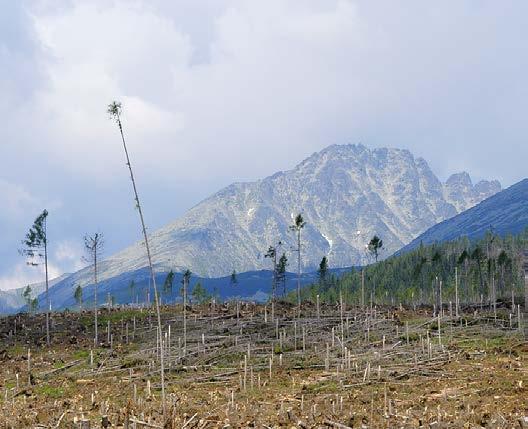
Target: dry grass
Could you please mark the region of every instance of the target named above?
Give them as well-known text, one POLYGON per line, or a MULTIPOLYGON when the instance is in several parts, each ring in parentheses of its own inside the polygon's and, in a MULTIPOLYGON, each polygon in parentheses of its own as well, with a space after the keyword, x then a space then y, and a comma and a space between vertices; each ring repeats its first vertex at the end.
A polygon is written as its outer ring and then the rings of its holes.
POLYGON ((169 363, 166 374, 169 409, 164 423, 160 413, 159 368, 154 315, 150 310, 115 310, 101 315, 100 335, 104 342, 94 349, 91 314, 54 313, 53 347, 46 349, 41 316, 22 315, 3 319, 0 324, 4 347, 0 352, 0 420, 2 428, 43 427, 69 428, 80 418, 90 419, 93 427, 100 427, 102 416, 107 416, 113 427, 123 427, 127 419, 131 427, 146 427, 135 420, 155 426, 195 428, 216 427, 322 427, 338 423, 349 427, 388 428, 492 427, 497 428, 528 427, 528 342, 514 324, 510 327, 507 310, 502 310, 496 319, 486 314, 465 314, 460 318, 443 317, 438 336, 438 320, 425 310, 419 312, 382 308, 370 311, 347 307, 342 314, 337 307, 323 309, 321 318, 307 305, 300 319, 295 319, 295 310, 284 304, 275 310, 279 322, 272 321, 270 309, 258 306, 244 304, 238 319, 235 305, 193 308, 189 317, 187 353, 183 356, 182 307, 167 307, 162 310, 168 346, 170 325, 170 349, 165 347, 169 363), (111 321, 112 349, 107 341, 106 325, 111 321), (27 349, 31 348, 30 375, 28 371, 27 349), (90 349, 95 363, 90 364, 90 349))

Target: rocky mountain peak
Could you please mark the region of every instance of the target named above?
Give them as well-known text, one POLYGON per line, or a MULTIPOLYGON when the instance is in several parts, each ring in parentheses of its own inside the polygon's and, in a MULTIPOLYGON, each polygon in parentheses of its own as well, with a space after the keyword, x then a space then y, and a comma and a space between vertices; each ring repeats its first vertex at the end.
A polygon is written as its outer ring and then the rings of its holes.
MULTIPOLYGON (((239 272, 269 267, 270 262, 263 257, 267 247, 280 241, 284 243, 281 251, 287 252, 291 265, 295 266, 295 240, 289 228, 293 214, 302 213, 307 223, 303 231, 303 270, 314 269, 325 254, 334 268, 367 263, 365 245, 374 234, 381 236, 385 244, 383 256, 387 256, 409 242, 432 225, 451 217, 496 192, 501 186, 496 182, 481 182, 474 186, 466 172, 451 176, 443 185, 423 158, 416 158, 408 150, 389 148, 370 149, 360 144, 344 145, 333 145, 313 154, 293 168, 254 182, 233 184, 211 196, 187 212, 184 216, 151 235, 152 249, 155 261, 161 269, 189 269, 201 276, 219 276, 229 274, 234 268, 239 272)), ((106 276, 124 271, 140 268, 145 265, 144 248, 138 243, 109 258, 105 265, 106 276)))
POLYGON ((448 202, 452 204, 456 208, 458 213, 467 210, 488 197, 495 194, 501 190, 501 184, 495 180, 491 181, 483 180, 474 185, 468 173, 466 172, 462 172, 451 175, 444 184, 444 196, 448 202))

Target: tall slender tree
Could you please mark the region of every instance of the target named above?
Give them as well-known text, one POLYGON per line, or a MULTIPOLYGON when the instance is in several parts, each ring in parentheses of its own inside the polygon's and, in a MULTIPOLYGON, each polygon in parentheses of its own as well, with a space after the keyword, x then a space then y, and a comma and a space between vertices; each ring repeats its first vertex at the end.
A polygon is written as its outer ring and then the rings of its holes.
POLYGON ((416 264, 414 267, 413 272, 413 277, 415 281, 419 283, 420 295, 420 299, 422 299, 424 290, 424 266, 425 268, 427 262, 427 258, 423 256, 420 255, 416 264))
POLYGON ((482 270, 482 263, 483 263, 485 259, 485 255, 480 246, 481 245, 477 245, 471 254, 471 258, 474 262, 476 266, 479 279, 480 288, 480 294, 484 294, 484 282, 482 270))
POLYGON ((83 292, 81 285, 80 284, 75 288, 74 293, 74 298, 78 306, 80 311, 82 312, 83 292))
POLYGON ((174 273, 172 269, 171 269, 167 275, 164 282, 163 286, 163 290, 165 294, 170 295, 172 292, 173 283, 174 279, 174 273))
POLYGON ((277 251, 275 247, 274 246, 270 246, 266 254, 265 253, 265 258, 269 258, 272 262, 273 267, 272 274, 272 288, 271 293, 272 301, 274 301, 276 297, 277 281, 277 251))
MULTIPOLYGON (((366 246, 366 251, 374 258, 376 263, 378 262, 379 253, 383 245, 383 241, 375 234, 370 241, 366 246)), ((376 284, 374 281, 372 285, 371 298, 371 305, 372 307, 373 301, 376 297, 376 284)))
POLYGON ((135 202, 140 218, 147 256, 154 292, 158 326, 158 331, 160 350, 161 381, 163 414, 165 417, 165 382, 164 365, 163 336, 159 300, 156 284, 155 276, 150 249, 147 232, 142 209, 139 198, 137 188, 123 131, 122 123, 121 119, 122 107, 121 103, 114 101, 108 107, 107 111, 118 126, 126 159, 126 164, 128 168, 133 189, 135 202))
POLYGON ((35 220, 22 243, 25 247, 20 250, 20 253, 28 258, 27 264, 31 266, 40 266, 43 262, 45 269, 45 287, 46 309, 46 340, 48 347, 50 344, 50 306, 49 289, 48 266, 48 248, 47 223, 48 211, 44 210, 35 220))
POLYGON ((508 262, 509 257, 505 250, 501 250, 497 258, 497 264, 499 268, 499 284, 498 286, 500 298, 504 296, 504 284, 505 272, 505 268, 508 262))
POLYGON ((296 235, 297 241, 297 248, 294 250, 297 251, 298 256, 297 260, 298 264, 297 275, 297 297, 298 311, 298 315, 300 318, 301 302, 301 230, 305 227, 306 223, 303 218, 302 214, 298 214, 295 218, 293 225, 290 226, 290 230, 294 231, 296 235))
POLYGON ((32 294, 32 290, 29 284, 28 286, 24 289, 23 294, 24 301, 26 302, 28 314, 29 313, 31 312, 32 294))
POLYGON ((231 287, 235 287, 238 283, 237 273, 235 269, 233 269, 233 270, 230 277, 230 283, 231 287))
POLYGON ((321 285, 323 288, 326 284, 327 277, 328 271, 328 258, 324 255, 319 265, 318 273, 320 286, 321 285))
POLYGON ((209 298, 209 296, 206 290, 202 285, 201 282, 197 282, 194 287, 192 292, 193 300, 198 304, 202 304, 206 302, 209 298))
POLYGON ((375 262, 378 263, 379 253, 382 248, 383 244, 383 240, 382 240, 376 235, 374 235, 370 241, 367 246, 369 253, 375 258, 375 262))
POLYGON ((431 264, 433 269, 434 277, 435 275, 434 282, 434 288, 436 308, 440 315, 442 311, 442 300, 440 288, 440 282, 439 277, 441 273, 442 254, 437 250, 435 250, 431 258, 431 264))
POLYGON ((131 280, 130 285, 129 283, 129 288, 131 296, 131 303, 134 303, 134 299, 136 295, 136 285, 134 280, 131 280))
POLYGON ((462 277, 464 281, 464 287, 461 289, 465 291, 465 296, 467 297, 469 296, 468 279, 467 280, 468 274, 468 267, 470 258, 470 254, 468 253, 467 249, 464 249, 460 254, 457 260, 457 265, 458 265, 462 268, 463 272, 462 273, 462 277))
POLYGON ((98 339, 98 305, 97 301, 98 283, 98 264, 104 245, 104 241, 102 233, 95 233, 93 236, 85 235, 84 240, 86 255, 84 259, 93 266, 94 294, 94 345, 96 346, 99 344, 98 339))
POLYGON ((183 326, 184 336, 183 343, 184 350, 183 348, 184 355, 186 354, 187 336, 187 322, 186 313, 187 301, 188 289, 190 281, 191 275, 192 275, 191 271, 187 269, 183 274, 182 280, 183 310, 183 326))
POLYGON ((278 273, 278 281, 282 283, 283 289, 283 296, 286 295, 286 272, 288 264, 288 259, 286 255, 286 253, 283 253, 279 260, 277 269, 278 273))

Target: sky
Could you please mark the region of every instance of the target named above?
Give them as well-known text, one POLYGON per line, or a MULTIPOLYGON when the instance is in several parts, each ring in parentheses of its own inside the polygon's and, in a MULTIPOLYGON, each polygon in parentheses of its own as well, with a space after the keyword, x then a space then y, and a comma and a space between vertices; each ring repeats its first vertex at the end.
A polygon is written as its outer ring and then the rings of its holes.
POLYGON ((207 196, 235 181, 255 180, 292 167, 311 154, 331 144, 362 143, 369 147, 402 147, 425 159, 441 180, 463 169, 475 179, 498 179, 505 187, 525 178, 528 96, 527 1, 447 0, 442 2, 325 0, 283 1, 180 0, 0 1, 0 289, 19 287, 42 279, 41 268, 28 267, 19 253, 20 243, 35 218, 45 208, 49 211, 48 226, 51 277, 83 267, 83 235, 101 232, 105 235, 105 254, 110 255, 139 239, 141 233, 116 125, 107 118, 106 107, 112 100, 122 101, 124 129, 150 231, 175 219, 207 196))

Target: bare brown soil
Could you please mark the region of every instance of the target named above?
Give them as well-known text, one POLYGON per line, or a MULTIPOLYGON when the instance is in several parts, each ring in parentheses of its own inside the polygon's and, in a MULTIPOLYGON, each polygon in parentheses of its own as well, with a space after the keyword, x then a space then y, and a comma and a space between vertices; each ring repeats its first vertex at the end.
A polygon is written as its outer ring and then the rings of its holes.
POLYGON ((277 305, 273 320, 271 307, 242 304, 237 318, 237 305, 189 307, 185 348, 181 306, 163 308, 167 393, 165 419, 162 415, 159 364, 155 317, 151 309, 100 310, 100 343, 94 348, 92 312, 53 314, 52 346, 45 347, 44 315, 19 315, 0 319, 0 428, 78 428, 82 419, 90 420, 91 427, 168 428, 258 427, 444 428, 528 428, 528 342, 506 309, 499 310, 497 315, 472 311, 457 318, 445 314, 439 321, 428 308, 416 311, 385 308, 370 309, 323 307, 319 319, 314 307, 306 303, 298 319, 296 309, 286 304, 277 305))

